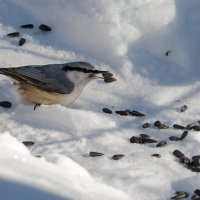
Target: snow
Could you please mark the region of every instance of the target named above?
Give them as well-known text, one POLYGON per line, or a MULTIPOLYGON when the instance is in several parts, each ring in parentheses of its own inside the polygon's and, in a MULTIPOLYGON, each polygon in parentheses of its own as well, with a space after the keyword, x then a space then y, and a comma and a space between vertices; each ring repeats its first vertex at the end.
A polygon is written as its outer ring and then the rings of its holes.
POLYGON ((18 67, 18 66, 68 62, 80 60, 90 62, 98 69, 111 71, 118 81, 106 84, 101 80, 94 81, 89 84, 76 102, 68 108, 59 105, 49 106, 42 105, 34 111, 33 106, 23 105, 10 80, 4 76, 0 76, 0 101, 6 100, 11 101, 13 105, 10 109, 0 108, 0 183, 1 199, 40 199, 57 200, 66 199, 91 200, 95 199, 114 200, 156 200, 169 199, 175 191, 185 191, 191 194, 200 186, 199 175, 183 167, 171 153, 177 148, 189 157, 200 154, 200 137, 198 132, 190 131, 188 135, 183 141, 171 142, 168 138, 173 135, 180 136, 183 131, 171 128, 175 123, 183 125, 199 121, 200 108, 199 55, 200 45, 199 40, 200 2, 195 0, 111 0, 107 1, 101 0, 75 0, 71 1, 57 0, 42 1, 38 0, 1 0, 0 15, 0 61, 1 67, 18 67), (147 134, 158 141, 167 141, 168 146, 155 149, 155 144, 130 144, 129 139, 133 136, 137 136, 142 133, 147 134), (146 114, 144 118, 128 117, 114 114, 109 115, 102 112, 104 106, 114 111, 124 109, 132 109, 140 111, 146 114), (146 122, 153 124, 157 119, 170 126, 170 129, 159 130, 154 127, 143 129, 142 125, 146 122), (6 34, 14 31, 20 31, 27 42, 24 46, 19 47, 17 38, 8 38, 6 34), (53 30, 48 33, 43 33, 38 30, 38 26, 43 23, 49 25, 53 30), (31 30, 20 29, 19 25, 33 23, 35 28, 31 30), (102 157, 89 157, 90 150, 105 153, 102 157), (28 148, 23 145, 22 141, 34 141, 35 145, 28 148), (123 158, 116 161, 110 158, 115 154, 125 154, 123 158), (184 104, 188 105, 188 110, 182 113, 179 108, 184 104), (154 153, 159 153, 161 158, 150 157, 154 153), (170 51, 169 55, 165 56, 166 51, 170 51))

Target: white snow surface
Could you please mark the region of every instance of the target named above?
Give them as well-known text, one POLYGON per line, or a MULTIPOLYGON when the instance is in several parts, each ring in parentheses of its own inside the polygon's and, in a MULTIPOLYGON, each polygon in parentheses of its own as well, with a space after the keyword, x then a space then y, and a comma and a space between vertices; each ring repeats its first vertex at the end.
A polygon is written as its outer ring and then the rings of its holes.
POLYGON ((158 200, 169 199, 175 191, 187 191, 191 196, 194 190, 200 187, 200 175, 183 167, 172 154, 175 149, 179 149, 189 157, 200 154, 200 133, 191 131, 183 141, 175 142, 168 141, 170 136, 180 136, 183 131, 172 129, 174 123, 185 125, 197 122, 200 118, 200 84, 199 80, 200 70, 200 38, 200 1, 194 0, 89 0, 0 0, 0 67, 9 67, 77 61, 86 61, 92 64, 98 69, 111 71, 118 81, 107 84, 100 80, 90 82, 77 101, 69 108, 58 105, 48 106, 43 105, 34 111, 33 106, 23 105, 11 81, 6 76, 0 75, 0 101, 6 100, 11 101, 13 105, 10 109, 0 108, 0 199, 9 200, 13 199, 70 200, 74 199, 79 200, 158 200), (129 138, 143 133, 147 134, 158 141, 167 141, 168 146, 160 148, 155 148, 155 144, 130 144, 129 138), (115 110, 131 109, 143 112, 147 115, 141 118, 116 115, 115 110), (5 34, 19 30, 27 41, 24 46, 19 47, 17 38, 8 38, 5 34), (165 130, 158 130, 152 125, 157 119, 171 127, 165 130), (37 27, 43 23, 53 28, 50 33, 42 33, 37 27), (32 23, 36 26, 31 30, 20 29, 19 25, 32 23), (89 157, 89 151, 103 152, 105 156, 97 157, 89 157), (35 145, 29 148, 23 145, 22 141, 34 141, 35 145), (110 158, 115 154, 125 154, 123 158, 117 161, 110 158), (114 111, 111 115, 102 112, 104 106, 114 111), (179 108, 184 104, 188 105, 188 110, 182 113, 179 108), (141 127, 146 122, 152 123, 151 127, 146 129, 141 127), (150 157, 154 153, 159 153, 161 158, 150 157), (166 51, 170 51, 169 55, 165 56, 166 51))

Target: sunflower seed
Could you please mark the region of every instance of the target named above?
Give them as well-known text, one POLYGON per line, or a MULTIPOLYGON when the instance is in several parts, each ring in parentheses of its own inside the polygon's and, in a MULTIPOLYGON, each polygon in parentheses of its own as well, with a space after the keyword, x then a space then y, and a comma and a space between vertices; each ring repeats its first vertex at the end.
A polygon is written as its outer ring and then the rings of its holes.
POLYGON ((164 147, 168 144, 166 143, 168 142, 163 141, 159 142, 156 146, 157 147, 164 147))
POLYGON ((104 82, 107 83, 113 82, 117 80, 113 77, 104 77, 104 82))
POLYGON ((181 140, 182 140, 188 135, 188 131, 184 131, 181 136, 180 139, 181 140))
POLYGON ((195 125, 191 128, 196 131, 200 131, 200 125, 195 125))
POLYGON ((115 111, 115 113, 123 116, 128 116, 129 114, 129 112, 125 111, 115 111))
POLYGON ((174 195, 174 196, 170 198, 172 199, 179 200, 185 198, 186 198, 190 195, 186 192, 182 191, 177 191, 174 195))
POLYGON ((178 150, 174 150, 173 155, 177 157, 178 158, 184 158, 185 156, 182 152, 178 150))
POLYGON ((0 104, 1 107, 10 108, 12 105, 12 103, 8 101, 1 101, 0 104))
POLYGON ((30 147, 34 145, 35 143, 36 142, 29 141, 26 141, 22 142, 25 146, 30 147))
POLYGON ((142 138, 133 136, 130 138, 130 143, 133 143, 144 144, 144 140, 143 142, 142 138))
POLYGON ((155 127, 159 127, 161 124, 161 122, 159 121, 155 121, 154 124, 155 127))
POLYGON ((180 138, 175 136, 171 136, 170 135, 169 140, 174 141, 179 141, 180 139, 180 138))
POLYGON ((98 152, 91 152, 90 151, 89 156, 93 157, 102 156, 105 154, 98 152))
POLYGON ((142 127, 144 128, 147 128, 151 126, 149 123, 145 123, 145 125, 144 123, 142 127))
POLYGON ((128 111, 131 116, 133 116, 142 117, 146 115, 142 113, 134 110, 130 111, 128 111))
POLYGON ((159 154, 153 154, 150 156, 160 158, 162 156, 159 154))
POLYGON ((175 124, 172 126, 177 129, 185 129, 185 127, 181 125, 175 124))
POLYGON ((22 28, 30 28, 30 29, 34 27, 34 25, 32 24, 26 24, 19 26, 22 28))
POLYGON ((20 35, 20 33, 18 32, 13 32, 6 35, 9 37, 19 37, 20 35))
POLYGON ((19 46, 23 46, 25 44, 26 40, 25 38, 21 38, 19 41, 19 46))
POLYGON ((114 160, 118 160, 124 157, 126 155, 120 154, 115 154, 117 155, 113 155, 112 158, 114 160))
POLYGON ((102 108, 102 111, 105 113, 112 114, 112 111, 110 109, 106 108, 102 108))
POLYGON ((140 134, 140 137, 143 139, 150 139, 150 136, 146 134, 140 134))
POLYGON ((181 112, 185 112, 188 108, 186 105, 182 105, 184 106, 181 106, 181 112))
POLYGON ((41 24, 39 27, 40 30, 46 32, 48 32, 52 30, 50 27, 44 24, 41 24))
POLYGON ((200 189, 197 189, 193 192, 200 197, 200 189))
POLYGON ((102 75, 104 78, 110 77, 109 78, 113 76, 113 74, 109 72, 103 72, 102 75))

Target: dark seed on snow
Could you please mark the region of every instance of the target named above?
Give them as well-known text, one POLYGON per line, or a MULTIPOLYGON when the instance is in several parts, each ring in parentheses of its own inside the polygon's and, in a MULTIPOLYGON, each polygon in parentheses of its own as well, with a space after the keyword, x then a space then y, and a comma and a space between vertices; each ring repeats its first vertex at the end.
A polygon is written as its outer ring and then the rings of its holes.
POLYGON ((156 143, 157 141, 153 139, 146 138, 142 138, 142 141, 145 143, 156 143))
POLYGON ((29 141, 26 141, 22 142, 25 146, 30 147, 34 145, 35 143, 36 142, 29 141))
POLYGON ((200 197, 200 189, 197 189, 193 192, 200 197))
POLYGON ((191 128, 196 131, 200 131, 200 125, 195 125, 191 128))
POLYGON ((188 165, 190 164, 190 159, 187 157, 182 157, 184 158, 180 158, 179 161, 180 163, 188 165))
POLYGON ((181 136, 180 139, 181 140, 182 140, 188 135, 188 131, 184 131, 181 136))
POLYGON ((194 125, 195 124, 188 124, 186 127, 187 130, 192 130, 192 129, 194 125))
POLYGON ((191 200, 200 200, 200 197, 198 195, 194 194, 193 196, 192 194, 191 200))
POLYGON ((156 146, 157 147, 164 147, 168 144, 166 143, 168 142, 163 141, 159 142, 156 146))
POLYGON ((169 140, 174 141, 179 141, 180 139, 180 138, 175 136, 171 136, 170 135, 169 140))
POLYGON ((106 108, 102 108, 102 111, 105 113, 112 114, 112 111, 110 109, 106 108))
POLYGON ((19 41, 19 46, 23 46, 25 44, 26 40, 25 38, 21 38, 19 41))
POLYGON ((123 116, 128 116, 129 114, 129 112, 125 111, 115 111, 115 113, 123 116))
POLYGON ((173 155, 177 157, 178 158, 184 158, 185 156, 182 152, 178 150, 174 150, 173 155))
POLYGON ((181 106, 181 112, 185 112, 188 108, 186 105, 182 105, 184 106, 181 106))
POLYGON ((190 195, 186 192, 182 191, 177 191, 173 197, 170 198, 172 199, 179 200, 185 198, 186 198, 190 195))
POLYGON ((200 167, 195 167, 191 168, 192 171, 195 172, 200 172, 200 167))
POLYGON ((155 127, 159 127, 161 124, 161 122, 159 121, 155 121, 154 124, 155 127))
POLYGON ((160 126, 158 126, 158 129, 168 129, 170 127, 164 124, 160 124, 160 126))
POLYGON ((165 54, 165 56, 168 56, 170 54, 171 50, 168 50, 165 54))
POLYGON ((111 77, 113 76, 113 74, 109 72, 103 72, 102 75, 104 78, 111 77))
POLYGON ((107 83, 113 82, 117 80, 116 79, 112 77, 104 77, 104 82, 107 83))
POLYGON ((41 24, 39 27, 40 30, 43 31, 48 32, 52 30, 50 27, 44 24, 41 24))
POLYGON ((162 156, 159 154, 153 154, 150 156, 160 158, 162 156))
POLYGON ((91 152, 88 154, 92 157, 103 156, 105 154, 98 152, 91 152))
POLYGON ((131 116, 133 116, 142 117, 146 115, 142 113, 134 110, 130 111, 128 111, 131 116))
POLYGON ((22 28, 30 28, 30 29, 34 27, 34 25, 32 24, 26 24, 19 26, 22 28))
POLYGON ((130 138, 130 143, 135 143, 144 144, 144 140, 143 142, 142 138, 133 136, 130 138))
POLYGON ((185 127, 181 125, 175 124, 172 126, 177 129, 185 129, 185 127))
POLYGON ((118 160, 124 157, 126 155, 120 154, 115 154, 117 155, 113 155, 112 158, 114 160, 118 160))
POLYGON ((141 127, 146 128, 150 127, 150 124, 148 123, 144 123, 146 124, 142 124, 144 125, 141 127))
POLYGON ((9 37, 19 37, 20 35, 20 33, 18 32, 13 32, 6 35, 9 37))
POLYGON ((10 108, 12 105, 12 103, 8 101, 1 101, 0 104, 1 107, 10 108))
POLYGON ((140 134, 140 137, 144 139, 150 139, 150 136, 146 134, 140 134))
POLYGON ((193 156, 192 159, 192 165, 195 166, 200 166, 200 156, 193 156))

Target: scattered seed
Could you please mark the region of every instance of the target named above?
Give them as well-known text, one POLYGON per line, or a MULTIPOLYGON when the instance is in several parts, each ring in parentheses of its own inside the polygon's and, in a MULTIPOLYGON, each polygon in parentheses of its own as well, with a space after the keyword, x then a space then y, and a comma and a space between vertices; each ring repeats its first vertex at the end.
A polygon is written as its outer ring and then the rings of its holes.
POLYGON ((50 27, 44 24, 41 24, 39 27, 40 30, 46 32, 48 32, 52 30, 50 27))
POLYGON ((112 111, 110 109, 106 108, 102 108, 102 111, 105 113, 112 114, 112 111))
POLYGON ((187 130, 192 130, 192 129, 194 125, 195 124, 188 124, 186 127, 187 130))
POLYGON ((197 189, 193 192, 200 197, 200 189, 197 189))
POLYGON ((160 158, 162 156, 159 154, 153 154, 150 156, 160 158))
POLYGON ((115 154, 117 155, 113 155, 112 158, 114 160, 118 160, 124 157, 126 155, 120 154, 115 154))
POLYGON ((179 200, 185 198, 186 198, 190 195, 186 192, 182 191, 177 191, 173 197, 170 198, 172 199, 179 200))
POLYGON ((34 28, 34 25, 32 24, 26 24, 22 25, 19 27, 27 29, 30 28, 28 29, 34 28))
POLYGON ((113 82, 117 80, 113 77, 104 77, 104 82, 107 83, 113 82))
POLYGON ((123 116, 128 116, 129 114, 129 112, 125 111, 115 111, 115 113, 123 116))
POLYGON ((181 105, 181 112, 185 112, 188 108, 187 105, 183 105, 182 107, 181 105))
POLYGON ((12 105, 12 103, 8 101, 1 101, 0 104, 1 107, 10 108, 12 105))
POLYGON ((156 143, 157 141, 153 139, 146 138, 142 138, 142 141, 145 143, 156 143))
POLYGON ((41 155, 36 155, 35 157, 39 158, 43 157, 41 155))
POLYGON ((150 139, 150 136, 146 134, 140 134, 140 137, 143 139, 150 139))
POLYGON ((169 55, 171 52, 171 50, 168 50, 165 54, 165 56, 169 56, 169 55))
POLYGON ((98 152, 91 152, 88 154, 92 157, 103 156, 105 154, 98 152))
POLYGON ((182 140, 188 135, 188 131, 184 131, 181 136, 180 139, 181 140, 182 140))
POLYGON ((169 140, 174 141, 179 141, 180 139, 180 138, 175 136, 171 136, 170 135, 169 140))
POLYGON ((29 141, 26 141, 22 142, 25 146, 30 147, 34 145, 35 143, 36 142, 29 141))
POLYGON ((164 147, 168 144, 166 143, 168 142, 163 141, 159 142, 156 146, 157 147, 164 147))
POLYGON ((200 168, 198 167, 194 167, 190 169, 194 172, 200 172, 200 168))
POLYGON ((189 165, 190 163, 190 159, 187 157, 182 157, 184 158, 180 158, 179 161, 181 164, 189 165))
POLYGON ((184 158, 185 156, 182 152, 178 150, 174 150, 173 155, 177 157, 178 158, 184 158))
POLYGON ((154 124, 155 127, 159 127, 161 124, 161 122, 159 121, 155 121, 154 124))
POLYGON ((191 128, 196 131, 200 131, 200 125, 195 125, 191 128))
POLYGON ((193 196, 192 194, 191 200, 200 200, 200 197, 198 195, 194 194, 193 196))
POLYGON ((109 72, 103 72, 102 75, 104 78, 110 77, 109 78, 113 76, 113 74, 109 72))
POLYGON ((130 138, 130 143, 133 143, 144 144, 144 140, 143 142, 142 138, 133 136, 130 138))
POLYGON ((145 123, 145 125, 144 123, 142 127, 144 128, 147 128, 151 126, 149 123, 145 123))
POLYGON ((25 38, 21 38, 19 41, 19 46, 23 46, 25 44, 26 40, 25 38))
POLYGON ((20 33, 18 32, 13 32, 6 35, 9 37, 19 37, 20 35, 20 33))
POLYGON ((161 125, 157 128, 162 129, 168 129, 170 127, 164 124, 159 124, 161 125))
POLYGON ((196 155, 198 156, 193 156, 192 159, 192 165, 195 166, 200 166, 200 155, 196 155))
POLYGON ((177 124, 174 124, 173 127, 177 129, 185 129, 185 127, 181 125, 177 124))
POLYGON ((142 117, 146 115, 142 113, 134 110, 131 111, 127 110, 131 116, 133 116, 142 117))

